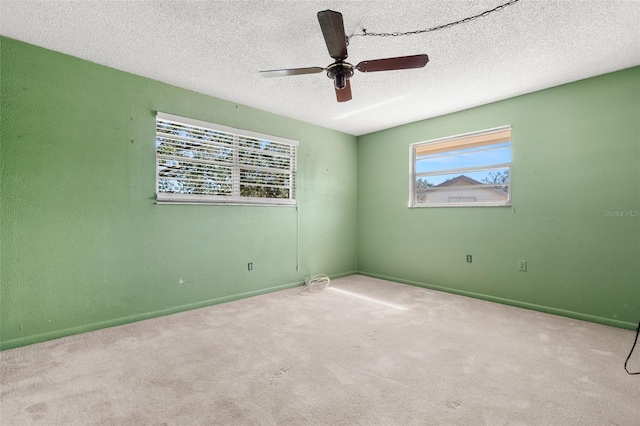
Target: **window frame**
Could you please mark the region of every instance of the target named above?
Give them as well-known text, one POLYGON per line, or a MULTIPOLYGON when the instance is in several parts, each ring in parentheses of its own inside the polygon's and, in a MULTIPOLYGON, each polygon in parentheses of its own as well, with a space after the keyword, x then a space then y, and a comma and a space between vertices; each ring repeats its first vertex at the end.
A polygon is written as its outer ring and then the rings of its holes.
MULTIPOLYGON (((493 128, 418 142, 410 144, 409 151, 409 208, 452 207, 511 207, 513 149, 513 134, 511 125, 506 125, 493 128), (511 134, 509 139, 511 154, 511 160, 507 163, 498 163, 487 166, 470 167, 462 169, 446 169, 433 174, 445 174, 447 171, 452 173, 489 170, 507 167, 509 174, 509 180, 507 184, 507 199, 503 202, 471 202, 421 203, 417 201, 416 186, 416 180, 420 174, 416 172, 417 147, 429 145, 442 145, 446 147, 447 142, 452 145, 449 149, 441 152, 454 151, 465 146, 464 142, 460 144, 455 144, 455 141, 465 139, 495 134, 507 131, 511 134)), ((487 144, 488 147, 493 144, 487 144)), ((497 144, 502 142, 494 142, 497 144)))
MULTIPOLYGON (((158 119, 184 125, 197 127, 227 134, 233 137, 232 151, 233 161, 228 165, 231 169, 231 175, 232 195, 187 194, 160 192, 160 181, 159 158, 158 147, 155 148, 156 168, 155 178, 156 194, 156 204, 188 204, 211 205, 242 205, 265 206, 297 206, 296 191, 297 163, 297 149, 299 142, 291 139, 244 130, 190 118, 157 111, 155 120, 156 132, 156 142, 158 137, 158 119), (240 157, 240 147, 238 141, 242 137, 279 143, 290 146, 289 163, 289 198, 275 198, 240 195, 240 186, 242 185, 240 157)), ((181 161, 189 160, 181 157, 181 161)))

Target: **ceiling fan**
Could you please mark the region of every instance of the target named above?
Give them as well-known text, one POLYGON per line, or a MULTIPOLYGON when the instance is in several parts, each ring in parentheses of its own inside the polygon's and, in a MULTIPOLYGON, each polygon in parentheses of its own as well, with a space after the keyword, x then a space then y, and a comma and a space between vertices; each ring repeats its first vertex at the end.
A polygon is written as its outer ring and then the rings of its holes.
POLYGON ((317 16, 330 56, 336 61, 325 68, 319 67, 312 67, 274 70, 260 71, 260 74, 266 77, 275 77, 319 73, 326 70, 328 77, 334 80, 335 91, 338 102, 345 102, 353 99, 349 80, 354 75, 354 68, 361 72, 370 72, 420 68, 425 66, 429 60, 426 54, 362 61, 355 66, 345 61, 347 57, 347 38, 345 33, 342 14, 331 10, 319 11, 317 16))

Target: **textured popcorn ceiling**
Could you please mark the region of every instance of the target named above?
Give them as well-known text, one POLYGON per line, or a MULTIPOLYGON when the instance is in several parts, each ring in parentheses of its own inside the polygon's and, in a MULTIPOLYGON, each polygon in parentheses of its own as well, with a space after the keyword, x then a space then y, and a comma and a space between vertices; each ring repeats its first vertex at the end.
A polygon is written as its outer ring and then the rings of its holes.
POLYGON ((337 104, 331 81, 323 73, 267 79, 257 73, 261 70, 329 65, 331 61, 315 13, 329 8, 343 13, 347 35, 362 30, 385 32, 418 30, 458 20, 502 4, 507 0, 447 1, 386 0, 366 1, 66 1, 0 1, 0 33, 5 36, 213 96, 356 135, 440 115, 640 64, 640 1, 584 0, 524 0, 497 13, 452 28, 420 35, 400 37, 352 37, 347 60, 355 65, 362 60, 427 53, 431 60, 424 69, 355 74, 352 80, 353 101, 337 104))

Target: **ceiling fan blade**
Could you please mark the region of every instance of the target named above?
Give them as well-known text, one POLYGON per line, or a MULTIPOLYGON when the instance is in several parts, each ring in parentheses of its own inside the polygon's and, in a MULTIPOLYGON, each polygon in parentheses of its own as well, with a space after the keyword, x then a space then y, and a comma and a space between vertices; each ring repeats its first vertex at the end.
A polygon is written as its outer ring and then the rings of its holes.
POLYGON ((335 89, 337 100, 339 102, 344 102, 348 101, 352 99, 352 96, 350 84, 350 80, 348 79, 347 78, 345 87, 342 89, 335 89))
POLYGON ((425 53, 420 55, 416 55, 400 57, 363 61, 359 63, 355 68, 362 72, 370 72, 419 68, 423 67, 428 63, 429 59, 425 53))
POLYGON ((343 22, 343 18, 341 13, 329 10, 319 11, 317 15, 330 56, 337 60, 343 60, 347 58, 347 41, 343 22))
POLYGON ((260 71, 260 74, 265 77, 276 77, 285 76, 298 75, 318 73, 324 71, 324 68, 318 67, 308 67, 304 68, 284 69, 276 70, 272 70, 260 71))

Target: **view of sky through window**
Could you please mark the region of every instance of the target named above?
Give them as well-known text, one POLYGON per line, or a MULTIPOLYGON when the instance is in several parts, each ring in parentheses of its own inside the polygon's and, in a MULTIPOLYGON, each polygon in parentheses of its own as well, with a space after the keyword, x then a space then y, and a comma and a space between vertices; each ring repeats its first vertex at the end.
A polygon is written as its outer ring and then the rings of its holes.
POLYGON ((416 158, 415 171, 419 178, 435 186, 459 176, 464 175, 479 182, 493 182, 493 177, 496 173, 507 174, 511 160, 511 142, 504 142, 488 146, 472 147, 420 156, 416 158))

